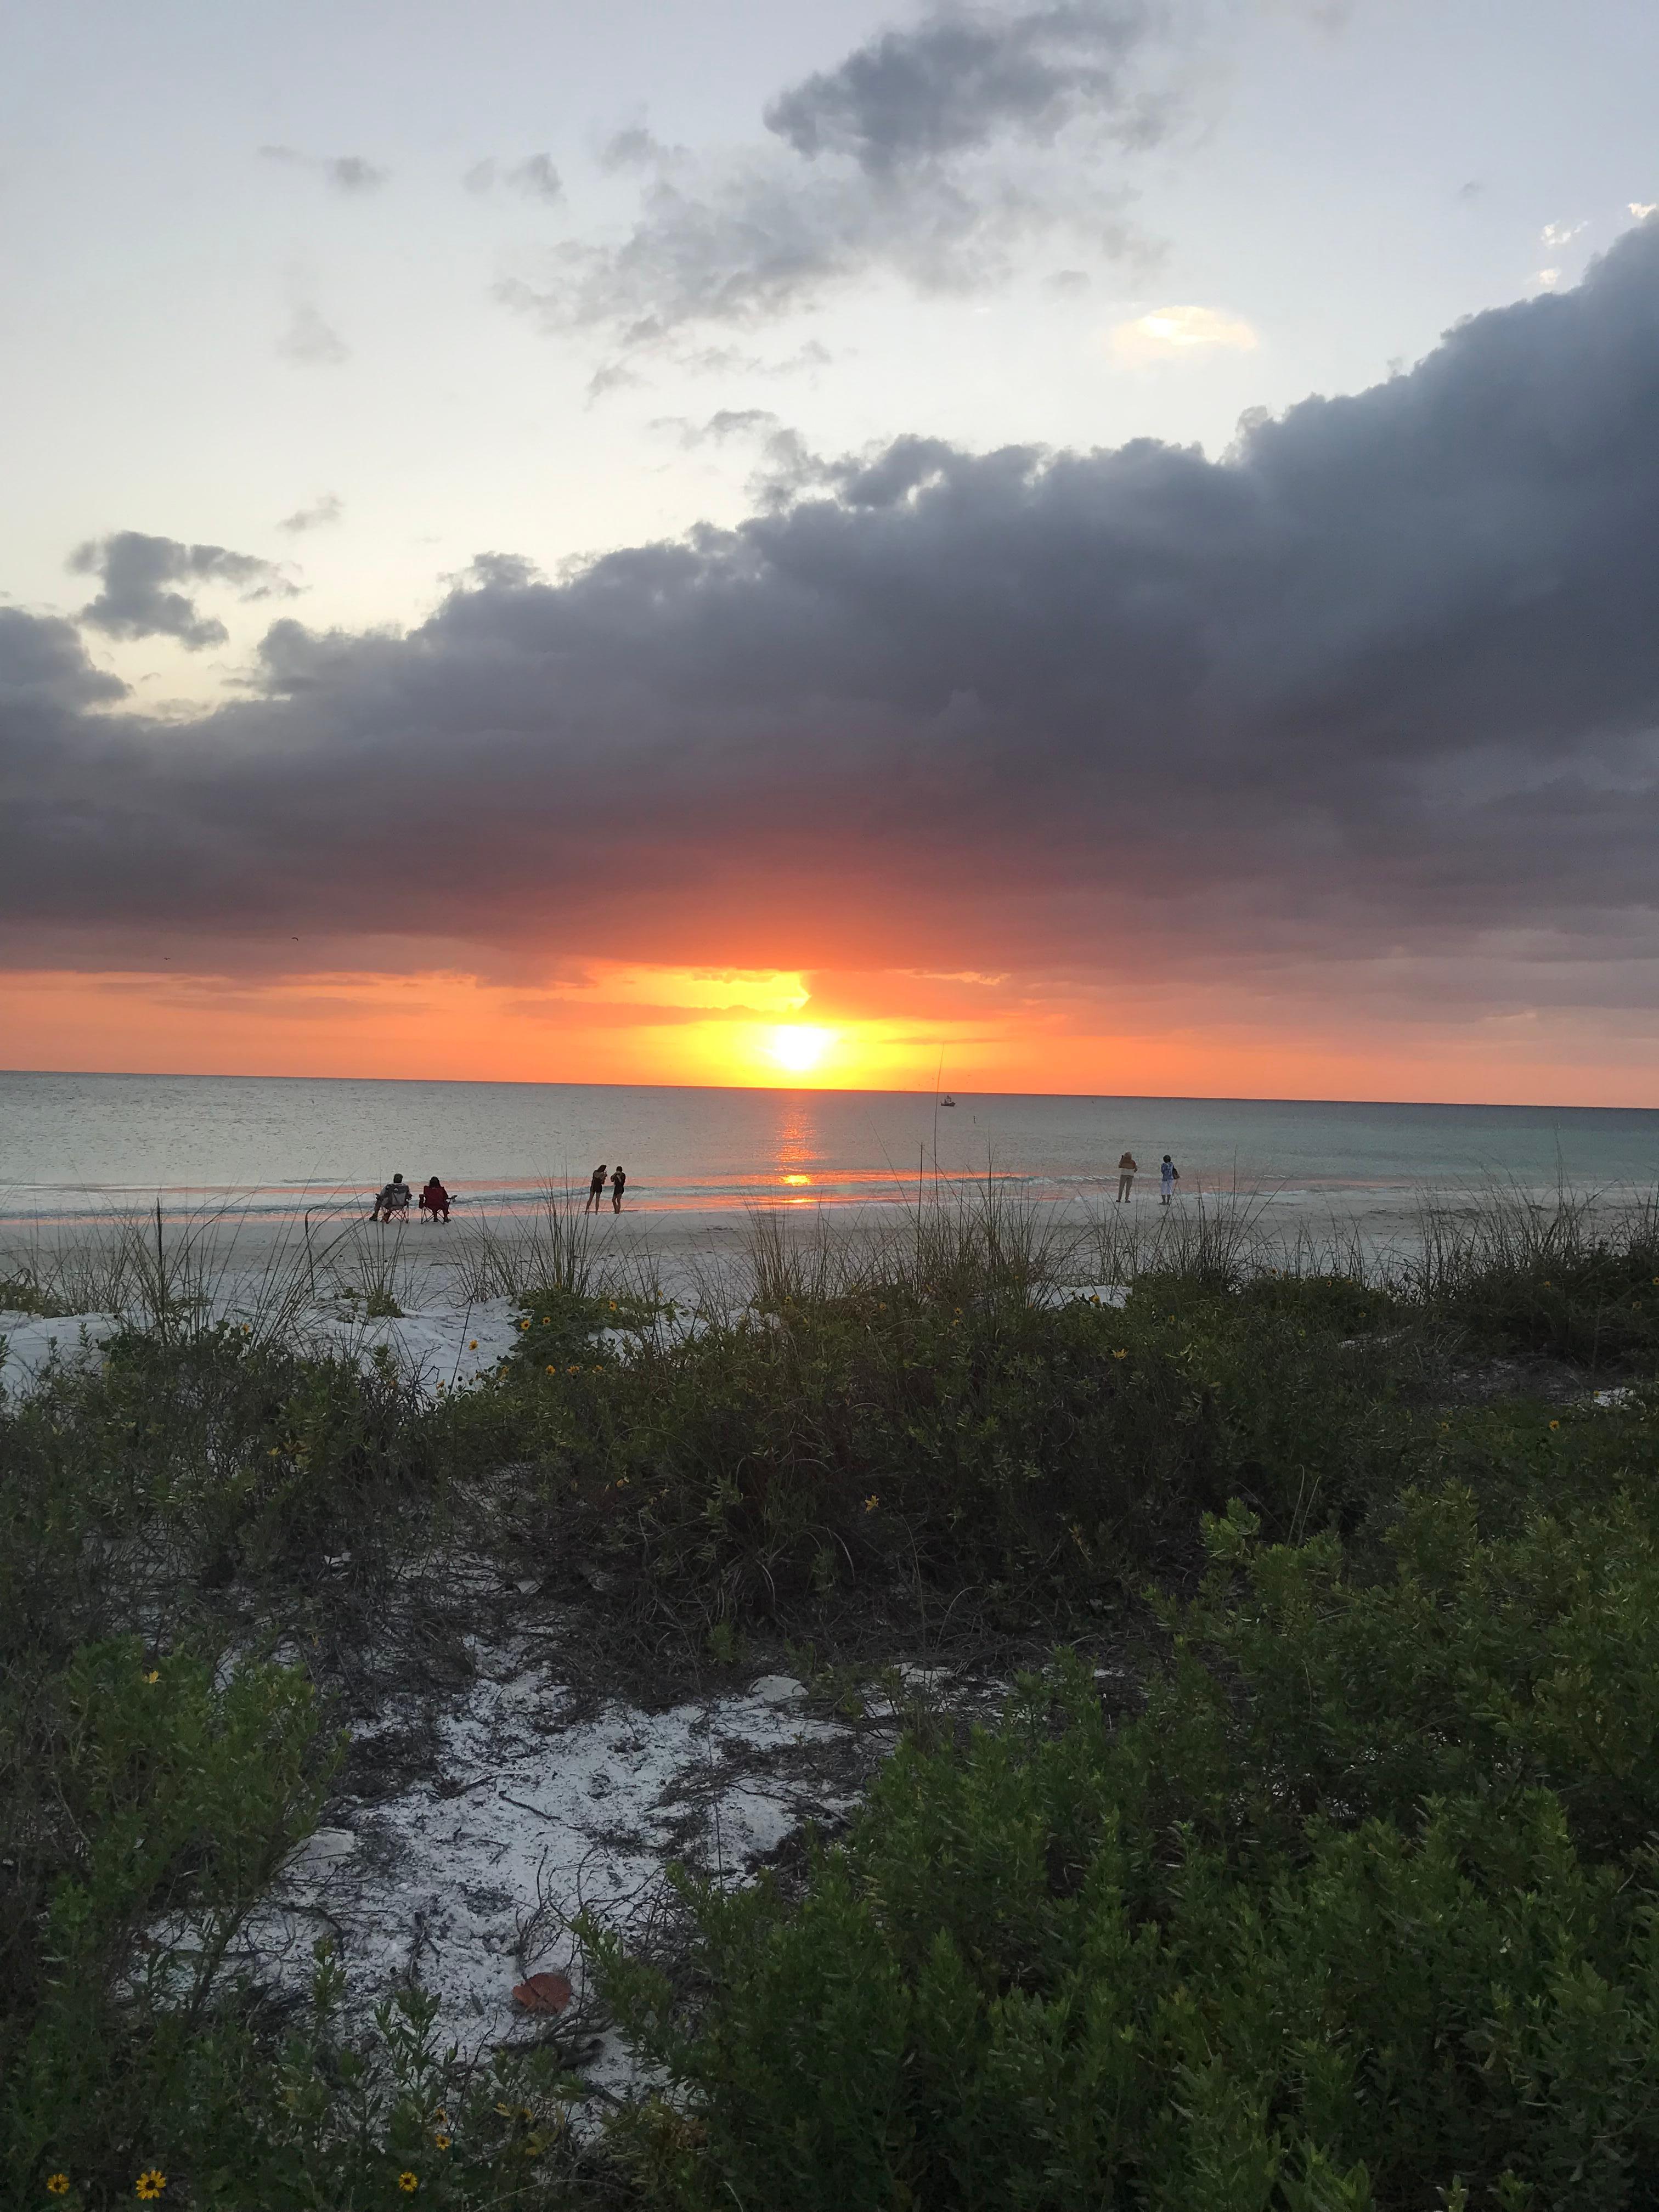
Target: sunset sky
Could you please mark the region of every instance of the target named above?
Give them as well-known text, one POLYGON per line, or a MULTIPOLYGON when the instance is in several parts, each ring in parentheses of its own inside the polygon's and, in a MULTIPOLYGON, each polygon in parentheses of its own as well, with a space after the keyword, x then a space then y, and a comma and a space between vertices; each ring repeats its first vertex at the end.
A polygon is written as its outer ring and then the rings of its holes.
POLYGON ((472 5, 86 0, 0 33, 0 367, 6 531, 0 591, 0 1065, 31 1068, 830 1085, 982 1090, 1659 1104, 1659 15, 1649 0, 1091 0, 936 9, 849 0, 473 0, 472 5))

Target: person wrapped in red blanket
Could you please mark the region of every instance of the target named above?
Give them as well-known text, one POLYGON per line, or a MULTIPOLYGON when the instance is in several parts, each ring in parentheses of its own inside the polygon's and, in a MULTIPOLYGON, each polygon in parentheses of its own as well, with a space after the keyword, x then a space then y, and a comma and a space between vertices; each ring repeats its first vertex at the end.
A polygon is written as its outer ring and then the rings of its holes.
POLYGON ((428 1220, 442 1219, 446 1224, 450 1220, 451 1194, 434 1175, 419 1193, 418 1206, 428 1220))

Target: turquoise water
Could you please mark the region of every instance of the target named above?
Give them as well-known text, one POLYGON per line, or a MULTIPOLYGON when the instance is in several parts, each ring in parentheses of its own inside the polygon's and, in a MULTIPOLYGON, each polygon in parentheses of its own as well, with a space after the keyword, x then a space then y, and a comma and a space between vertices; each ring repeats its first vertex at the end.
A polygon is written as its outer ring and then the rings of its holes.
POLYGON ((547 1182, 583 1185, 598 1160, 627 1166, 629 1206, 647 1210, 724 1208, 763 1198, 836 1202, 898 1199, 915 1191, 920 1166, 951 1176, 1004 1174, 1057 1195, 1109 1183, 1126 1146, 1149 1176, 1166 1151, 1182 1169, 1183 1193, 1237 1183, 1295 1194, 1407 1191, 1500 1177, 1532 1188, 1650 1186, 1659 1169, 1659 1110, 958 1094, 954 1109, 909 1093, 0 1073, 0 1212, 13 1216, 74 1212, 124 1200, 233 1197, 283 1212, 323 1196, 372 1190, 398 1169, 416 1183, 435 1172, 462 1198, 507 1206, 535 1200, 547 1182))

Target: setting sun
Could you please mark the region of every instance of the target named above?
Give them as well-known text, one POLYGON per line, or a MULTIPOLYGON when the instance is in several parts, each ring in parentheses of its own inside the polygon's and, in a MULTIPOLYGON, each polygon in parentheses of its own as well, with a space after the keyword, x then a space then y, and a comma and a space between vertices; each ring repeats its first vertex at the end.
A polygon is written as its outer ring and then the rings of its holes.
POLYGON ((794 1024, 775 1027, 769 1033, 765 1048, 768 1056, 789 1073, 802 1074, 815 1071, 836 1041, 836 1032, 825 1027, 794 1024))

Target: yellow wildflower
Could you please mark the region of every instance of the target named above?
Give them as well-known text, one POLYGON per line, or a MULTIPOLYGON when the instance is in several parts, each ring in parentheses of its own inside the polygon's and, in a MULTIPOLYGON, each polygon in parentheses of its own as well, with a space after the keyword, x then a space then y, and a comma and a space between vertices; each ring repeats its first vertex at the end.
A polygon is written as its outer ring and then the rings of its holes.
POLYGON ((878 1510, 879 1501, 878 1495, 872 1494, 866 1498, 864 1509, 867 1514, 878 1510))
POLYGON ((446 2133, 440 2132, 434 2135, 434 2147, 441 2151, 447 2151, 451 2146, 451 2137, 446 2133))
POLYGON ((1114 1350, 1113 1356, 1115 1359, 1121 1360, 1127 1358, 1128 1355, 1127 1348, 1114 1350))
POLYGON ((1549 1423, 1549 1428, 1553 1431, 1559 1430, 1559 1420, 1553 1419, 1549 1423))
POLYGON ((552 1364, 549 1364, 544 1370, 550 1374, 555 1374, 558 1371, 556 1365, 552 1364))
POLYGON ((152 1669, 146 1674, 145 1680, 148 1684, 153 1686, 159 1682, 159 1669, 152 1669))
POLYGON ((542 1316, 542 1325, 545 1327, 550 1325, 550 1316, 542 1316))
POLYGON ((46 2176, 46 2186, 49 2193, 60 2196, 67 2194, 70 2187, 70 2180, 66 2172, 59 2171, 46 2176))
POLYGON ((407 2170, 398 2174, 398 2184, 400 2190, 407 2195, 413 2195, 420 2185, 418 2177, 411 2171, 407 2170))
POLYGON ((151 2168, 139 2174, 136 2185, 136 2195, 141 2201, 152 2202, 159 2199, 167 2187, 167 2177, 160 2169, 151 2168))

